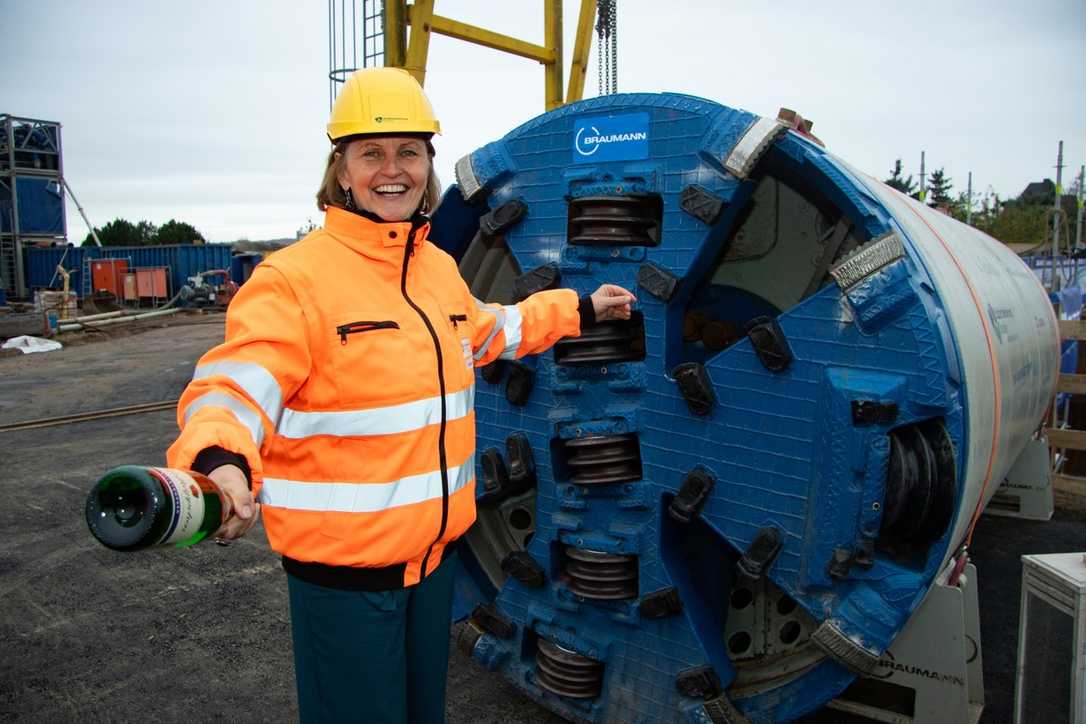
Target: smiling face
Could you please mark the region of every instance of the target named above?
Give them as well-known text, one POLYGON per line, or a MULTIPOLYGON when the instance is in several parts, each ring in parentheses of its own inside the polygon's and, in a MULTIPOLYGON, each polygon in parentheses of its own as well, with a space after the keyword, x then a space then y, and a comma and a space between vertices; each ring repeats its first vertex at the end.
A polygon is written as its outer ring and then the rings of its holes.
POLYGON ((338 178, 341 187, 350 188, 357 207, 390 222, 408 220, 418 208, 425 190, 430 170, 430 160, 424 140, 410 137, 360 138, 350 142, 344 152, 344 163, 338 178))

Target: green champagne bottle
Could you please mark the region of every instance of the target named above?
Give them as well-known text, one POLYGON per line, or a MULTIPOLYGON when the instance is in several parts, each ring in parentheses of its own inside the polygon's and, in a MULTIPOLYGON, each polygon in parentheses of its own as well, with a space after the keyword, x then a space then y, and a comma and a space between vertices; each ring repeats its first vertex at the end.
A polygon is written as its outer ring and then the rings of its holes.
POLYGON ((88 527, 96 539, 106 547, 120 551, 133 551, 155 546, 171 545, 185 547, 199 542, 215 532, 232 513, 229 499, 210 478, 199 473, 167 468, 128 465, 114 468, 102 477, 88 495, 85 511, 88 527))

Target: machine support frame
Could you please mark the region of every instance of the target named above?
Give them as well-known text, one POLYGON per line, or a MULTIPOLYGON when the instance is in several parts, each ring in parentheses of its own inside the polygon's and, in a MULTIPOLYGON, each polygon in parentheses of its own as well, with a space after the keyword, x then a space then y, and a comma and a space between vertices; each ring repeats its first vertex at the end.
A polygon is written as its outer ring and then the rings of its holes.
POLYGON ((582 0, 568 88, 563 98, 563 27, 562 0, 544 0, 544 44, 540 45, 446 17, 434 14, 434 0, 417 0, 408 6, 403 0, 386 0, 384 4, 384 32, 385 66, 402 67, 409 72, 424 86, 430 39, 432 32, 539 62, 545 69, 544 87, 545 109, 549 111, 582 98, 596 10, 595 0, 582 0))

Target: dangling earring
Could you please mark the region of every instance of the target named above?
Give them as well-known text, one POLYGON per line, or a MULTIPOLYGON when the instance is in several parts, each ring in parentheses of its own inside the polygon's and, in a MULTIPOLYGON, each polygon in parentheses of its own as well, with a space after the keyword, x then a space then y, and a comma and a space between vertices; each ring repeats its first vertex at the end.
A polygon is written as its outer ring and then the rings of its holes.
POLYGON ((354 200, 352 190, 349 186, 344 190, 345 200, 345 208, 350 211, 355 211, 357 207, 354 200))

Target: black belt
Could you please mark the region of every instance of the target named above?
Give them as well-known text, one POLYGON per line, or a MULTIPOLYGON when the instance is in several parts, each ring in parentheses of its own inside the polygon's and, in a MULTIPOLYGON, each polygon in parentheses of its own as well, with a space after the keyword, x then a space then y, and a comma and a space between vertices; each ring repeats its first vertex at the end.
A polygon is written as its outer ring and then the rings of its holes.
MULTIPOLYGON (((284 555, 282 559, 283 569, 290 575, 304 582, 333 589, 360 591, 373 591, 392 590, 405 588, 404 579, 406 562, 382 567, 358 567, 329 565, 316 562, 305 562, 296 560, 284 555)), ((442 551, 441 563, 447 560, 455 550, 458 541, 452 541, 442 551)))

